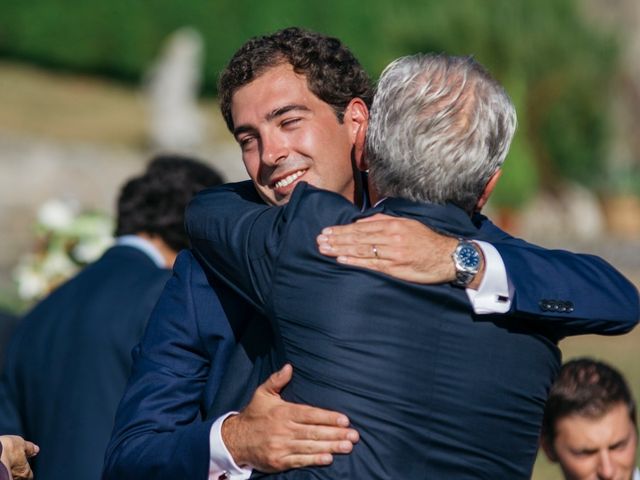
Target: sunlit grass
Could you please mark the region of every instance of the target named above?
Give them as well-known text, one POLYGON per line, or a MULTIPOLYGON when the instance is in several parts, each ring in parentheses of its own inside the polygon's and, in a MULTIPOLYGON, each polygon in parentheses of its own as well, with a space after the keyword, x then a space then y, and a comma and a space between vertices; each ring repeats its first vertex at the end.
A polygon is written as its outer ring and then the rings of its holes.
MULTIPOLYGON (((90 76, 53 72, 31 66, 0 60, 0 131, 43 137, 66 141, 121 145, 136 148, 144 145, 147 138, 148 114, 142 87, 137 88, 90 76)), ((201 102, 209 129, 207 137, 215 141, 222 137, 228 142, 230 138, 223 123, 216 103, 212 98, 201 102)))

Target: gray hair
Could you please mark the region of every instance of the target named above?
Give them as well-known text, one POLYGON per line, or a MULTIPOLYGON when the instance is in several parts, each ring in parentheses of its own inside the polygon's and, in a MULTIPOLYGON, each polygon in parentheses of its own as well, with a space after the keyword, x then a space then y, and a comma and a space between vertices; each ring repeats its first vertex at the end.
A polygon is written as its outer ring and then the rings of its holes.
POLYGON ((442 55, 418 54, 396 59, 382 73, 373 102, 367 135, 366 152, 370 170, 370 179, 380 195, 401 197, 416 201, 423 201, 441 204, 452 202, 471 214, 490 177, 500 168, 507 154, 516 126, 515 108, 502 86, 478 63, 470 57, 454 57, 442 55))

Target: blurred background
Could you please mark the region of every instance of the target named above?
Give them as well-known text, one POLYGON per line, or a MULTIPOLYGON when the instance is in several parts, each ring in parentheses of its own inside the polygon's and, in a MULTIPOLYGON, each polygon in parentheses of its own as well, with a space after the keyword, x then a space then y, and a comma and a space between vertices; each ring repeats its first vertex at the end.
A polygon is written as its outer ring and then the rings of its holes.
MULTIPOLYGON (((340 37, 354 52, 374 79, 393 58, 422 50, 474 56, 502 82, 516 104, 520 124, 501 181, 489 207, 489 215, 510 232, 540 244, 599 254, 639 284, 640 276, 640 3, 635 0, 460 0, 451 3, 434 0, 370 0, 366 3, 347 0, 254 2, 249 0, 207 2, 200 0, 161 0, 145 1, 32 0, 0 3, 0 300, 0 310, 21 314, 38 298, 85 263, 94 259, 110 242, 111 218, 118 187, 128 176, 139 172, 154 152, 168 150, 196 155, 221 170, 230 181, 246 178, 236 146, 216 109, 216 77, 234 51, 250 37, 295 24, 340 37)), ((588 354, 610 361, 628 376, 636 394, 640 396, 640 332, 616 338, 579 337, 561 343, 565 358, 588 354)), ((533 477, 539 479, 560 478, 557 470, 540 459, 533 477)))

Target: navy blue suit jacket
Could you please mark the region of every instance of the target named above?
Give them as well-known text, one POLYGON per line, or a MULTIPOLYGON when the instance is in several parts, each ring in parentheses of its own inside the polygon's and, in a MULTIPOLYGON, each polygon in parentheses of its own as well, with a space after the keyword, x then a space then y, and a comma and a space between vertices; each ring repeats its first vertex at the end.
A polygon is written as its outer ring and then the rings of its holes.
POLYGON ((252 391, 268 373, 258 377, 264 359, 268 358, 270 330, 262 327, 266 322, 253 320, 255 313, 253 309, 221 283, 206 275, 189 251, 182 251, 176 260, 173 272, 153 312, 141 341, 133 351, 134 362, 127 388, 117 411, 113 434, 105 457, 104 478, 118 480, 146 478, 165 479, 183 478, 206 479, 209 465, 209 432, 215 417, 231 409, 243 405, 252 391), (238 374, 237 381, 230 384, 221 397, 217 397, 223 373, 229 369, 238 374), (215 398, 220 407, 208 415, 215 398), (245 330, 248 322, 258 327, 245 330))
MULTIPOLYGON (((529 478, 537 449, 537 441, 546 395, 560 364, 560 355, 554 340, 574 328, 570 321, 562 334, 529 316, 474 316, 464 291, 447 285, 425 286, 409 284, 375 272, 342 266, 318 253, 314 237, 326 226, 350 223, 362 216, 356 207, 339 195, 300 185, 286 207, 272 208, 244 199, 246 184, 217 189, 199 198, 189 210, 188 226, 194 249, 208 268, 270 318, 281 357, 295 365, 295 377, 284 393, 286 399, 347 413, 362 437, 352 454, 337 458, 330 467, 291 471, 276 476, 284 478, 411 478, 529 478)), ((453 206, 419 204, 399 199, 388 199, 375 211, 417 219, 437 230, 458 236, 493 242, 515 242, 496 229, 479 231, 464 212, 453 206)), ((601 322, 606 333, 613 325, 601 322)))
POLYGON ((132 347, 139 341, 150 313, 169 275, 169 270, 159 268, 143 252, 128 246, 117 246, 108 250, 98 261, 88 266, 75 277, 57 289, 35 307, 21 322, 8 347, 4 372, 0 389, 0 432, 18 434, 40 445, 40 453, 32 462, 35 475, 39 480, 61 479, 87 480, 100 478, 105 450, 111 432, 116 409, 130 372, 132 347))
MULTIPOLYGON (((271 332, 264 320, 239 300, 235 294, 205 273, 191 251, 184 251, 177 259, 173 273, 150 320, 141 344, 136 350, 132 375, 116 417, 116 424, 105 463, 105 479, 130 480, 152 475, 155 479, 205 478, 209 460, 209 430, 215 417, 229 410, 242 408, 259 383, 281 360, 271 352, 271 332)), ((522 314, 541 319, 559 336, 571 331, 578 333, 623 333, 631 329, 638 319, 638 297, 635 288, 607 263, 595 257, 541 249, 522 243, 501 232, 486 219, 482 219, 481 230, 489 232, 494 238, 511 240, 495 245, 503 256, 508 274, 518 290, 511 315, 522 314), (538 302, 545 298, 571 299, 577 307, 572 314, 559 314, 541 310, 538 302), (544 278, 539 272, 550 269, 557 273, 551 278, 544 278), (596 304, 597 309, 579 308, 584 304, 596 304)), ((205 221, 216 209, 209 210, 212 200, 209 190, 198 195, 189 213, 191 226, 205 221)), ((261 201, 250 182, 244 182, 242 197, 258 205, 261 201)))
POLYGON ((5 354, 6 346, 10 338, 18 323, 18 318, 14 316, 4 312, 0 311, 0 373, 2 370, 3 362, 5 354))

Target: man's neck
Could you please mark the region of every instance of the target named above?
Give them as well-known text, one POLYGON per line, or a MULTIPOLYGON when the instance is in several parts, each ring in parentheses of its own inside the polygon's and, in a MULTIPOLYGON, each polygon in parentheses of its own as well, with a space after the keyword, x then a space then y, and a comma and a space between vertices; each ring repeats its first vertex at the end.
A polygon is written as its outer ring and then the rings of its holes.
POLYGON ((368 193, 370 205, 373 206, 377 204, 380 200, 384 198, 385 197, 381 196, 375 187, 370 181, 368 184, 368 193))
POLYGON ((151 235, 145 232, 140 232, 135 235, 147 241, 153 245, 161 255, 164 260, 166 268, 171 269, 174 263, 177 256, 177 252, 171 248, 159 237, 155 235, 151 235))

